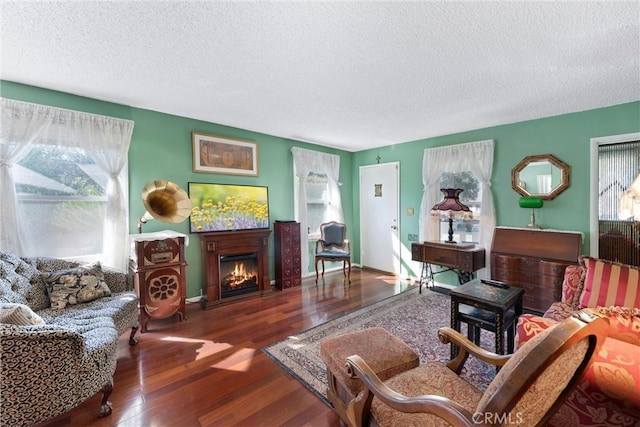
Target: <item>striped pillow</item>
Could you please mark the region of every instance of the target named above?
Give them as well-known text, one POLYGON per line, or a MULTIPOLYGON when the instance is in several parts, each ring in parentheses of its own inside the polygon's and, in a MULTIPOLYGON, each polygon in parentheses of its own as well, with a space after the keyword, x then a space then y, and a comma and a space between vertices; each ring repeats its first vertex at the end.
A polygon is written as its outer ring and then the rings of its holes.
POLYGON ((602 260, 586 256, 582 256, 580 261, 586 270, 584 288, 580 297, 580 308, 589 307, 593 308, 600 306, 640 307, 640 269, 630 266, 610 261, 602 260))
POLYGON ((15 303, 0 303, 0 323, 10 324, 23 326, 32 325, 40 325, 45 324, 44 320, 37 314, 32 311, 31 308, 26 305, 15 303))

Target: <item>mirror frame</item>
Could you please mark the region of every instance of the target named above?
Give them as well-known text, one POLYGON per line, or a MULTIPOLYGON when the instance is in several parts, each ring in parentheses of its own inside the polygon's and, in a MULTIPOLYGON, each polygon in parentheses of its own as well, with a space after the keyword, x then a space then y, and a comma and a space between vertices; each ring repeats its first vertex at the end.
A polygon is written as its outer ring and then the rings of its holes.
POLYGON ((544 200, 552 200, 560 194, 570 186, 570 166, 551 154, 539 155, 527 156, 512 169, 512 188, 521 195, 527 197, 539 197, 544 200), (534 194, 529 192, 520 186, 519 173, 531 163, 545 161, 547 161, 561 170, 561 183, 548 194, 534 194))

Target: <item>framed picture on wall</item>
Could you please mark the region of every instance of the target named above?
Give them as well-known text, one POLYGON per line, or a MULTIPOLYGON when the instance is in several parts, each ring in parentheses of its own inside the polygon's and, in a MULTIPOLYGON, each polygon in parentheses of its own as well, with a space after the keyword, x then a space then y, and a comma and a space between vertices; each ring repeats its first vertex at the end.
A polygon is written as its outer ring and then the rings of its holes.
POLYGON ((231 138, 192 132, 193 156, 193 171, 196 172, 253 176, 258 176, 258 154, 256 142, 231 138))

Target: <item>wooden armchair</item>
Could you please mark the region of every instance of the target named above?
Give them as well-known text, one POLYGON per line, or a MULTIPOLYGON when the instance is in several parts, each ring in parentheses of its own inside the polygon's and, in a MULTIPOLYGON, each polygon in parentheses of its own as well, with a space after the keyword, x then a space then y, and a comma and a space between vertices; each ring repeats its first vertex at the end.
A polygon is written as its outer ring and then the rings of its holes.
POLYGON ((346 225, 335 221, 320 224, 320 240, 316 241, 315 258, 316 284, 318 280, 318 264, 322 261, 322 275, 324 278, 325 261, 339 262, 343 262, 343 272, 350 283, 351 266, 350 243, 346 238, 346 225), (345 269, 348 264, 348 271, 345 269))
POLYGON ((347 358, 347 370, 365 383, 365 389, 347 405, 347 415, 350 426, 377 425, 409 425, 430 426, 441 425, 466 426, 514 424, 526 426, 543 426, 559 407, 604 341, 608 327, 608 320, 592 311, 584 309, 528 342, 513 355, 498 355, 482 349, 451 328, 443 328, 438 331, 440 342, 456 344, 460 349, 458 356, 446 364, 439 362, 430 362, 402 373, 382 382, 360 356, 354 355, 347 358), (465 362, 470 354, 486 362, 502 367, 484 394, 459 376, 465 362))

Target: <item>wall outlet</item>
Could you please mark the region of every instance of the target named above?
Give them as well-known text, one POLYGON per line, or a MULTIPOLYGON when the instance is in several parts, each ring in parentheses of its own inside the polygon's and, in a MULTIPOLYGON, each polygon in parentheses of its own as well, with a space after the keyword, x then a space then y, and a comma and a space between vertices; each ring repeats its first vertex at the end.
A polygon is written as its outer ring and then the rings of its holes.
POLYGON ((418 241, 418 235, 416 234, 410 234, 412 233, 408 234, 408 241, 418 241))

